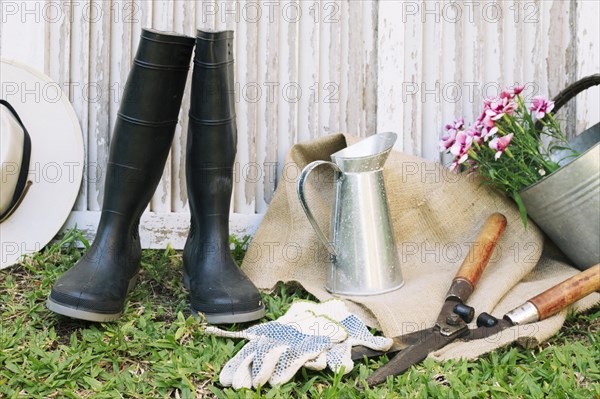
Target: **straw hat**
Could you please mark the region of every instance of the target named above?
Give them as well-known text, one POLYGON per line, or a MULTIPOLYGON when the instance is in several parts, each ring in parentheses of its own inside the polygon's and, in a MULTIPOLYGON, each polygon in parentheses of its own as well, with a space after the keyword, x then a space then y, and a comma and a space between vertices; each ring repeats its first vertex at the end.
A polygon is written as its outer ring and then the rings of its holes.
POLYGON ((12 60, 0 59, 0 165, 0 269, 14 264, 25 254, 31 254, 43 248, 57 234, 67 218, 75 202, 82 180, 84 161, 84 151, 81 128, 71 105, 58 85, 45 75, 21 63, 12 60))

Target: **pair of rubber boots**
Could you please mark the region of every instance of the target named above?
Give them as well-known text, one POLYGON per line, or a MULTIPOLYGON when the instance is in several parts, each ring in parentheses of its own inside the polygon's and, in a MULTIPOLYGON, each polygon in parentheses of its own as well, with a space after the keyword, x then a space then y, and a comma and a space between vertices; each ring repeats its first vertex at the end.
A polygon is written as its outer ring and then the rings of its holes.
POLYGON ((79 319, 102 322, 118 319, 123 312, 127 295, 134 288, 140 266, 141 250, 138 227, 140 219, 159 183, 169 152, 177 123, 194 45, 195 51, 186 153, 186 177, 191 216, 191 224, 183 255, 184 283, 190 291, 192 312, 204 314, 208 322, 215 324, 245 322, 261 318, 265 312, 258 290, 233 261, 230 250, 228 222, 232 189, 232 177, 237 141, 233 79, 233 31, 198 32, 197 38, 144 29, 133 65, 128 78, 111 140, 101 217, 94 242, 85 255, 55 283, 47 301, 47 307, 57 313, 79 319))

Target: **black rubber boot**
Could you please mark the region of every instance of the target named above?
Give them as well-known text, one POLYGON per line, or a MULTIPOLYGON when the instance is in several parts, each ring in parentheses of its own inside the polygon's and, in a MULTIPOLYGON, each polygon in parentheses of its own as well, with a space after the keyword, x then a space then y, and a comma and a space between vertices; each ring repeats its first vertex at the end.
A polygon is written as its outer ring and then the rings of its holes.
POLYGON ((99 322, 115 320, 122 315, 127 294, 134 286, 140 265, 141 251, 138 228, 140 217, 148 204, 160 180, 169 151, 177 122, 194 44, 194 38, 180 35, 149 30, 143 30, 135 59, 127 81, 110 145, 101 217, 94 242, 85 255, 54 284, 46 305, 54 312, 75 318, 99 322))
POLYGON ((237 133, 235 119, 233 57, 233 31, 207 32, 198 31, 193 73, 189 127, 187 139, 186 168, 187 185, 191 214, 191 227, 183 252, 184 282, 191 294, 191 306, 193 314, 203 313, 208 322, 213 324, 247 322, 264 317, 265 311, 258 290, 236 264, 232 258, 229 245, 229 217, 233 175, 233 167, 236 153, 237 133))

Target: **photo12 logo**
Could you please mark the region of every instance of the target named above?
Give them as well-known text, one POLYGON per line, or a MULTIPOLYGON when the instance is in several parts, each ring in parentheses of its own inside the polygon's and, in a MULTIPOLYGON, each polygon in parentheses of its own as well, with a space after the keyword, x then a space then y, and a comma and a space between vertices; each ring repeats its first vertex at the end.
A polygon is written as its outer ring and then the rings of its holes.
MULTIPOLYGON (((492 82, 482 83, 473 81, 457 82, 447 82, 443 84, 439 82, 402 82, 402 102, 406 103, 418 97, 422 103, 430 102, 439 103, 457 103, 466 99, 470 103, 489 98, 498 96, 503 90, 503 86, 497 82, 492 82)), ((527 82, 523 84, 524 88, 522 94, 525 101, 530 101, 533 97, 539 93, 539 85, 534 82, 527 82)), ((512 87, 522 86, 516 81, 512 87)))
POLYGON ((0 88, 0 96, 8 102, 12 101, 25 103, 26 102, 33 102, 38 104, 42 102, 51 103, 56 103, 62 100, 64 93, 60 86, 56 83, 51 82, 42 84, 41 82, 13 82, 3 81, 0 88))
POLYGON ((41 242, 18 242, 2 241, 0 250, 2 262, 6 262, 10 259, 14 259, 15 256, 20 256, 21 254, 38 252, 42 249, 41 242))
MULTIPOLYGON (((34 162, 29 165, 27 178, 34 184, 43 182, 48 183, 57 183, 61 181, 67 181, 74 184, 78 175, 78 170, 82 165, 78 162, 64 162, 60 163, 51 161, 53 162, 34 162)), ((0 181, 2 185, 6 184, 20 174, 20 164, 12 162, 3 162, 2 167, 0 181)))
POLYGON ((234 85, 233 93, 236 103, 243 101, 247 103, 257 103, 261 101, 268 103, 274 103, 278 100, 288 103, 296 103, 300 102, 303 96, 309 96, 309 101, 315 103, 338 103, 340 88, 338 83, 334 82, 324 82, 326 83, 315 82, 310 85, 303 86, 297 82, 249 82, 241 86, 237 81, 234 85))
POLYGON ((469 23, 473 23, 477 21, 484 21, 488 23, 501 23, 505 18, 515 23, 539 23, 540 8, 539 2, 529 1, 500 2, 490 1, 404 1, 402 3, 401 17, 403 24, 416 19, 423 23, 430 22, 441 23, 439 22, 455 23, 459 23, 465 20, 469 23))
POLYGON ((105 1, 25 1, 15 1, 3 0, 0 4, 0 19, 3 24, 11 22, 18 22, 24 24, 33 22, 38 23, 44 22, 51 23, 58 23, 62 21, 67 20, 72 23, 76 19, 81 19, 85 22, 92 23, 99 22, 105 18, 109 18, 114 22, 135 23, 141 21, 142 8, 139 1, 115 1, 111 2, 105 1))
POLYGON ((248 23, 257 23, 261 21, 265 21, 269 23, 273 23, 277 21, 284 21, 290 23, 298 23, 304 18, 308 18, 314 23, 339 23, 341 15, 341 4, 334 1, 318 1, 310 2, 306 1, 298 2, 264 1, 202 1, 202 22, 206 23, 215 19, 222 23, 238 23, 242 21, 248 23))
POLYGON ((125 86, 125 82, 112 82, 110 85, 103 82, 88 81, 83 83, 66 81, 61 83, 53 82, 44 83, 38 82, 16 82, 2 81, 0 89, 0 96, 9 102, 13 101, 17 102, 54 103, 61 101, 63 96, 67 96, 72 103, 74 98, 87 104, 108 103, 119 104, 122 99, 125 86))

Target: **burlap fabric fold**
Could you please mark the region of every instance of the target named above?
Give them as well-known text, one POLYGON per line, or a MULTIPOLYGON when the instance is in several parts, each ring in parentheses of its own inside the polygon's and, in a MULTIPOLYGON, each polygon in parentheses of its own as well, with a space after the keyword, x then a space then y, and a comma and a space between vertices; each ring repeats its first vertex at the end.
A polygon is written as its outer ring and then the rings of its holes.
MULTIPOLYGON (((535 295, 578 272, 560 253, 544 248, 544 236, 532 222, 525 230, 513 201, 482 187, 474 177, 454 174, 438 164, 393 150, 385 166, 384 174, 393 227, 405 285, 396 291, 380 295, 343 297, 352 311, 360 316, 367 324, 380 328, 386 336, 395 336, 432 326, 444 300, 451 281, 483 224, 491 213, 500 212, 506 216, 508 224, 489 263, 468 303, 478 314, 485 311, 498 317, 535 295)), ((326 272, 329 266, 327 252, 318 240, 302 209, 296 194, 296 182, 301 170, 313 160, 329 160, 331 154, 360 139, 337 134, 292 147, 287 155, 281 179, 264 219, 249 246, 242 268, 260 289, 271 289, 279 282, 297 282, 322 301, 332 297, 324 288, 326 272)), ((560 329, 567 314, 566 310, 542 322, 514 328, 484 340, 454 343, 430 356, 440 360, 461 357, 473 358, 516 340, 527 345, 534 345, 550 337, 560 329)), ((324 231, 328 232, 333 199, 333 176, 329 168, 320 168, 308 184, 307 195, 311 207, 324 231)), ((574 304, 575 311, 587 309, 600 301, 600 294, 594 293, 574 304)))

